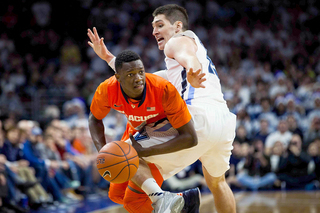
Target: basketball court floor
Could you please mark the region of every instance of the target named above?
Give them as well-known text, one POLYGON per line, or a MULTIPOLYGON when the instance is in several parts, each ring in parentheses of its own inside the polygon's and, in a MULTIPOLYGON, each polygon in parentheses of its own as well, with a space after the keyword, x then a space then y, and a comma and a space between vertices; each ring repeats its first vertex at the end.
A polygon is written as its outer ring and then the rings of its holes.
MULTIPOLYGON (((237 213, 320 213, 320 190, 315 191, 262 191, 256 192, 238 191, 234 193, 237 205, 237 213)), ((84 200, 77 204, 73 205, 58 206, 56 209, 41 209, 37 211, 31 211, 31 213, 104 213, 127 213, 127 211, 121 206, 114 203, 108 198, 107 194, 101 195, 97 195, 89 196, 84 200)), ((206 192, 202 194, 201 200, 200 213, 215 213, 213 196, 206 192)))
MULTIPOLYGON (((234 193, 237 205, 237 213, 320 213, 320 190, 315 191, 279 191, 245 192, 242 191, 234 193)), ((201 202, 200 213, 215 213, 214 203, 213 198, 211 194, 206 193, 202 195, 201 202)), ((89 212, 92 213, 127 213, 127 211, 118 205, 111 205, 111 206, 98 210, 89 212)))

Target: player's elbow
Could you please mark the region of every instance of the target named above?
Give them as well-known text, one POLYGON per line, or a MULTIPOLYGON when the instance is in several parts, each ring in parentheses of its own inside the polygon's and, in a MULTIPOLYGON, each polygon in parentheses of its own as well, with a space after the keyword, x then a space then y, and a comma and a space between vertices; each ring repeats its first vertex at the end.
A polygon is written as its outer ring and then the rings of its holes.
POLYGON ((185 143, 187 147, 185 148, 190 148, 196 146, 198 143, 198 138, 195 136, 197 135, 189 134, 185 137, 185 143))
POLYGON ((97 127, 95 126, 103 125, 102 120, 97 119, 94 115, 90 112, 88 121, 89 129, 92 128, 97 127))

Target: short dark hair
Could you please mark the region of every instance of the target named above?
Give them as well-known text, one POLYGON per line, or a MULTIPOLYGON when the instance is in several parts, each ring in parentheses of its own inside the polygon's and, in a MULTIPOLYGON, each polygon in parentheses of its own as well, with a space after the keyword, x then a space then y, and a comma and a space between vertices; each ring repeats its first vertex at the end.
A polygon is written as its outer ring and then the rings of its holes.
POLYGON ((155 10, 152 15, 153 15, 154 18, 155 16, 163 14, 168 19, 171 24, 173 24, 177 21, 181 21, 183 25, 182 31, 188 30, 188 15, 186 9, 176 4, 166 4, 168 5, 161 6, 155 9, 155 10))
POLYGON ((122 68, 122 64, 128 62, 136 61, 137 60, 141 60, 140 56, 136 53, 130 50, 125 50, 121 52, 116 56, 115 65, 116 72, 117 72, 122 68))

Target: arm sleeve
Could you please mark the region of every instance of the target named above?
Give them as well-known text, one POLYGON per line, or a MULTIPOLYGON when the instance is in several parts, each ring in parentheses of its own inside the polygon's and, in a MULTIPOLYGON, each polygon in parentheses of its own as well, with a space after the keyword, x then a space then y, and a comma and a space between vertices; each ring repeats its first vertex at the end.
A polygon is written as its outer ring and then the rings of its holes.
POLYGON ((163 108, 165 113, 166 114, 169 121, 174 128, 179 128, 188 123, 191 119, 191 115, 184 100, 181 97, 176 89, 171 83, 167 83, 165 87, 162 99, 163 108))
POLYGON ((91 112, 94 116, 97 119, 101 120, 110 112, 111 108, 109 105, 108 101, 107 88, 107 82, 109 81, 104 81, 106 82, 101 83, 98 88, 97 88, 92 101, 90 108, 91 112))

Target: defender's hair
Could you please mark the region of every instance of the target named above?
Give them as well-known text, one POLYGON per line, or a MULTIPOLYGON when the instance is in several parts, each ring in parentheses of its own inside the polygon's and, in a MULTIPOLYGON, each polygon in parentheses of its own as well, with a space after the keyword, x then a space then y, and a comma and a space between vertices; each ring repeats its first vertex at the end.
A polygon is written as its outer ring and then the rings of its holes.
POLYGON ((176 4, 166 4, 168 5, 161 6, 155 9, 155 10, 152 15, 153 15, 154 18, 155 16, 163 14, 168 19, 171 24, 173 24, 177 21, 181 21, 183 25, 182 31, 188 30, 188 15, 186 9, 176 4))
POLYGON ((122 64, 128 62, 136 61, 137 60, 141 60, 140 56, 136 53, 130 50, 125 50, 121 52, 116 56, 115 65, 116 72, 118 73, 118 71, 122 68, 122 64))

